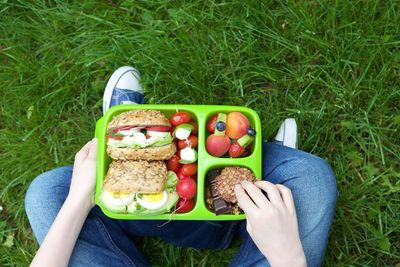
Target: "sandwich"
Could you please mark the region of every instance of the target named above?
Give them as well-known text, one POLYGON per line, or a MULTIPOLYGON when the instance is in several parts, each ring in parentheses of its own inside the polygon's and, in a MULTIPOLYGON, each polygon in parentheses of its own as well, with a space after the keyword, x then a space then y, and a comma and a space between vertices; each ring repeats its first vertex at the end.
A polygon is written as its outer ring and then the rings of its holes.
POLYGON ((167 117, 159 111, 153 110, 132 110, 119 114, 113 118, 108 125, 107 130, 107 152, 110 157, 116 160, 166 160, 172 157, 176 152, 176 145, 170 132, 171 125, 167 117))
POLYGON ((136 161, 129 160, 125 161, 113 161, 110 165, 103 184, 103 190, 100 196, 100 200, 106 209, 119 213, 127 213, 139 215, 156 215, 168 212, 174 208, 179 197, 175 188, 178 178, 174 172, 168 172, 166 165, 163 161, 146 161, 142 160, 136 161))

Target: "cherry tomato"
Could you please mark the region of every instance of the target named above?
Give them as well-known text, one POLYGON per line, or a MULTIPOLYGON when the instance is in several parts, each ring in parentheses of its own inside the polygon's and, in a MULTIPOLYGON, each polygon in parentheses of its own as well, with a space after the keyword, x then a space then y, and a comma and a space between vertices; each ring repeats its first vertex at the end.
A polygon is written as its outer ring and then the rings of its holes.
POLYGON ((191 133, 194 135, 197 135, 198 133, 198 127, 196 122, 192 119, 193 120, 190 120, 189 124, 191 124, 194 128, 191 133))
POLYGON ((172 156, 167 162, 167 169, 171 171, 178 172, 180 170, 181 166, 181 164, 179 162, 180 158, 176 155, 172 156))
POLYGON ((181 124, 188 123, 191 119, 191 117, 189 113, 185 112, 176 112, 171 118, 170 116, 170 121, 172 125, 176 126, 181 124))
POLYGON ((150 126, 146 127, 146 130, 151 131, 163 132, 167 132, 169 131, 171 127, 167 126, 163 126, 161 125, 159 126, 150 126))
POLYGON ((186 176, 191 176, 196 174, 197 172, 197 165, 196 163, 193 163, 189 164, 184 164, 181 169, 182 174, 186 176))
POLYGON ((188 142, 189 144, 192 148, 195 148, 197 146, 198 142, 198 138, 196 136, 190 135, 192 136, 189 136, 187 140, 179 140, 178 143, 178 148, 181 149, 185 148, 188 146, 188 142))
POLYGON ((177 193, 181 198, 189 200, 193 198, 196 194, 196 187, 197 187, 196 183, 193 179, 189 178, 184 178, 186 179, 180 179, 177 184, 176 187, 176 191, 177 193))
POLYGON ((189 200, 180 198, 177 203, 176 206, 176 212, 179 213, 185 213, 191 211, 194 207, 195 202, 194 201, 193 199, 189 200))
POLYGON ((213 132, 214 134, 215 128, 215 124, 217 120, 218 114, 214 114, 209 120, 207 123, 206 128, 208 132, 212 134, 213 132))
POLYGON ((190 176, 184 175, 181 170, 180 168, 176 173, 178 177, 178 179, 186 179, 190 178, 190 176))

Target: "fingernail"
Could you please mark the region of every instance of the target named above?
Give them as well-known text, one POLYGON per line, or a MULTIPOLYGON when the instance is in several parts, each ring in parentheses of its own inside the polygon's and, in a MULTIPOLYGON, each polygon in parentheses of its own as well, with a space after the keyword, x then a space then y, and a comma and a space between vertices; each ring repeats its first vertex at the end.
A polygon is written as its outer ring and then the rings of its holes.
POLYGON ((240 185, 238 184, 235 185, 235 190, 239 190, 240 189, 240 185))
POLYGON ((93 144, 97 144, 98 140, 97 138, 93 138, 92 141, 93 144))

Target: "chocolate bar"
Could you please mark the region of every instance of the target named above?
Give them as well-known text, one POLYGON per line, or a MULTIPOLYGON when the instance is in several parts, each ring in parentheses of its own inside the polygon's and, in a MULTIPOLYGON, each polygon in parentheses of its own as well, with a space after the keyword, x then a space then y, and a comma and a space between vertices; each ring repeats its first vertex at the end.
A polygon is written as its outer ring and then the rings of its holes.
POLYGON ((215 177, 219 175, 220 171, 214 170, 213 170, 209 172, 208 176, 210 183, 210 189, 213 202, 213 206, 214 212, 217 216, 218 215, 225 213, 230 213, 232 210, 231 204, 222 199, 221 197, 216 190, 215 185, 215 177))

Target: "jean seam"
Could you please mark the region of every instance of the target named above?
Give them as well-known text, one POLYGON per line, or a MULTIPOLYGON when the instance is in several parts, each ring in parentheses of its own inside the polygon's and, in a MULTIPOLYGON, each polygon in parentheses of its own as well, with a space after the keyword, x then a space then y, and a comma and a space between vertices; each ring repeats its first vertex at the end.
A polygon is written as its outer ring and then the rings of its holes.
POLYGON ((127 263, 127 262, 132 266, 137 267, 137 265, 131 260, 129 256, 125 253, 116 245, 108 231, 101 219, 94 217, 95 222, 98 227, 99 228, 103 228, 98 230, 102 235, 108 246, 116 253, 120 256, 121 256, 121 259, 127 263))

